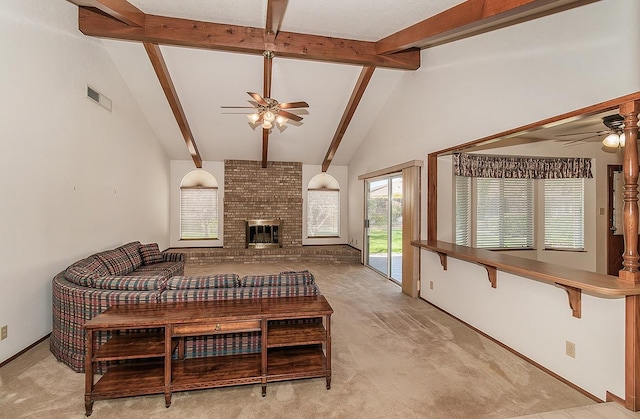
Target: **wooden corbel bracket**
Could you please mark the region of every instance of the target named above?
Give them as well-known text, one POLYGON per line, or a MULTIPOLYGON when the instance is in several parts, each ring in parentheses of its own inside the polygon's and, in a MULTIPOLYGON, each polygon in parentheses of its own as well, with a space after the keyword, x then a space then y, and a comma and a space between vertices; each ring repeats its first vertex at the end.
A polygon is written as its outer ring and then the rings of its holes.
POLYGON ((492 288, 497 288, 497 268, 493 266, 487 265, 481 263, 477 263, 482 266, 486 269, 488 274, 488 278, 491 284, 492 288))
POLYGON ((581 318, 581 289, 557 283, 554 284, 565 289, 568 295, 569 303, 570 307, 572 310, 572 315, 577 318, 581 318))
POLYGON ((440 262, 442 266, 445 271, 447 270, 447 253, 437 252, 438 256, 439 256, 440 262))

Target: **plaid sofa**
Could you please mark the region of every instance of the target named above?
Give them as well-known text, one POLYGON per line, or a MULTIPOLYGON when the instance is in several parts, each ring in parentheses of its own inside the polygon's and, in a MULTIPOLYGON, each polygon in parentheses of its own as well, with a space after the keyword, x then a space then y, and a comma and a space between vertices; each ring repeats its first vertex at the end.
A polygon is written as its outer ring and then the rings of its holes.
MULTIPOLYGON (((140 303, 157 303, 161 292, 165 289, 167 281, 172 277, 184 274, 184 255, 179 253, 161 253, 157 244, 142 244, 138 242, 132 242, 117 248, 95 254, 74 263, 54 277, 52 281, 52 332, 50 338, 50 349, 56 358, 77 372, 84 372, 85 340, 84 323, 113 305, 140 303)), ((100 335, 98 339, 106 340, 108 335, 100 335)))
MULTIPOLYGON (((183 254, 173 253, 160 253, 153 249, 154 258, 143 257, 148 245, 132 242, 113 250, 102 252, 76 262, 53 278, 53 328, 50 340, 50 349, 56 358, 77 372, 84 372, 85 342, 84 323, 113 305, 124 304, 215 300, 242 298, 246 299, 270 297, 317 295, 321 294, 310 271, 294 271, 268 275, 252 275, 241 278, 236 274, 220 274, 209 276, 184 276, 183 254), (138 261, 135 249, 141 256, 138 261)), ((259 352, 261 348, 260 334, 255 332, 187 338, 185 342, 185 357, 196 357, 259 352)), ((110 336, 106 333, 100 333, 96 339, 103 343, 110 336)), ((96 372, 104 372, 105 364, 97 366, 96 372)))

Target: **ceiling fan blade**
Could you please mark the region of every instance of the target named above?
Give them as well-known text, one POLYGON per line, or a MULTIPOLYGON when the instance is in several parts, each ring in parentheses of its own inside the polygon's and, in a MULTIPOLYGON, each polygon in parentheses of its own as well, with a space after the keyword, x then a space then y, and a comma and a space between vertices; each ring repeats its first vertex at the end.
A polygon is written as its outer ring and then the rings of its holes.
POLYGON ((302 101, 298 102, 279 103, 279 107, 282 109, 287 109, 298 108, 309 107, 309 106, 306 102, 302 101))
POLYGON ((221 108, 226 109, 242 109, 246 108, 249 109, 253 109, 256 107, 248 106, 221 106, 221 108))
POLYGON ((577 135, 581 135, 590 134, 599 135, 601 134, 611 132, 608 130, 604 130, 600 131, 580 132, 575 133, 561 134, 556 135, 556 137, 572 136, 577 135))
POLYGON ((278 115, 289 119, 297 122, 301 121, 303 118, 299 116, 289 112, 282 110, 281 109, 278 113, 278 115))
POLYGON ((255 101, 259 104, 264 106, 268 106, 268 104, 259 94, 251 92, 247 92, 250 96, 254 98, 255 101))
POLYGON ((595 134, 597 135, 593 135, 586 137, 578 139, 568 141, 563 145, 570 145, 579 142, 587 141, 593 138, 596 138, 602 136, 601 134, 595 134))

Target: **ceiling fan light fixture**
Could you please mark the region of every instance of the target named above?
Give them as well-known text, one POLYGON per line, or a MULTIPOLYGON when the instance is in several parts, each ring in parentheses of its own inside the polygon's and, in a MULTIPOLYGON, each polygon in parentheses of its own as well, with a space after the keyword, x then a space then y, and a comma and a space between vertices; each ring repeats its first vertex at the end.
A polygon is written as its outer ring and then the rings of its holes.
POLYGON ((248 114, 247 117, 252 124, 254 124, 260 119, 260 115, 258 113, 254 113, 252 114, 248 114))
POLYGON ((278 115, 276 118, 276 122, 280 128, 287 124, 288 120, 288 118, 278 115))
POLYGON ((606 147, 617 147, 620 145, 624 146, 624 137, 621 139, 619 135, 616 133, 612 133, 605 137, 605 138, 602 143, 606 147))
POLYGON ((264 114, 263 116, 264 120, 270 122, 270 123, 274 121, 276 117, 274 113, 270 110, 267 110, 264 114))
POLYGON ((271 129, 273 126, 272 122, 265 119, 262 124, 262 128, 265 129, 271 129))

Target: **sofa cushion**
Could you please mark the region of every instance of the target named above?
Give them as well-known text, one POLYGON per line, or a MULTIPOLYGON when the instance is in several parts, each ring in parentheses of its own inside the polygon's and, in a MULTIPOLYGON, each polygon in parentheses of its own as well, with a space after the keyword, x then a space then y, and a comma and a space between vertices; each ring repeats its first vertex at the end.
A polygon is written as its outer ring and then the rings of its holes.
POLYGON ((236 298, 242 298, 246 299, 257 298, 287 297, 298 296, 315 296, 321 294, 316 284, 302 284, 298 285, 269 286, 245 287, 238 288, 238 292, 236 294, 236 298))
POLYGON ((255 287, 269 285, 277 285, 279 274, 268 274, 266 275, 248 275, 241 278, 241 287, 255 287))
POLYGON ((315 283, 315 279, 313 275, 310 271, 306 270, 299 271, 284 271, 279 274, 279 285, 286 285, 307 284, 311 284, 315 283))
POLYGON ((241 280, 241 286, 246 287, 280 286, 298 285, 305 284, 314 284, 315 282, 313 274, 307 270, 301 271, 286 271, 278 274, 260 275, 252 275, 244 276, 241 280))
POLYGON ((142 260, 143 265, 148 265, 156 263, 163 262, 164 259, 160 251, 157 243, 152 243, 150 244, 146 244, 140 245, 139 250, 142 260))
POLYGON ((161 262, 148 265, 143 265, 128 275, 135 276, 162 275, 168 279, 174 276, 180 276, 184 275, 184 263, 180 262, 161 262))
POLYGON ((140 248, 140 244, 139 240, 134 242, 131 242, 119 247, 120 250, 127 255, 133 266, 134 270, 142 265, 142 259, 139 248, 140 248))
POLYGON ((95 255, 97 259, 104 263, 108 270, 110 275, 124 275, 134 270, 133 264, 125 253, 119 249, 115 249, 102 252, 95 255))
POLYGON ((153 276, 107 276, 98 278, 94 280, 94 288, 110 290, 148 291, 151 290, 165 290, 166 278, 159 275, 153 276))
POLYGON ((81 286, 92 287, 94 280, 104 275, 108 274, 108 271, 104 265, 98 260, 92 257, 90 257, 77 262, 68 267, 65 271, 64 275, 67 280, 81 286))
POLYGON ((176 276, 169 279, 167 283, 167 290, 192 289, 225 288, 232 288, 240 286, 240 280, 237 274, 216 274, 218 275, 206 276, 192 276, 188 277, 182 276, 176 276))

